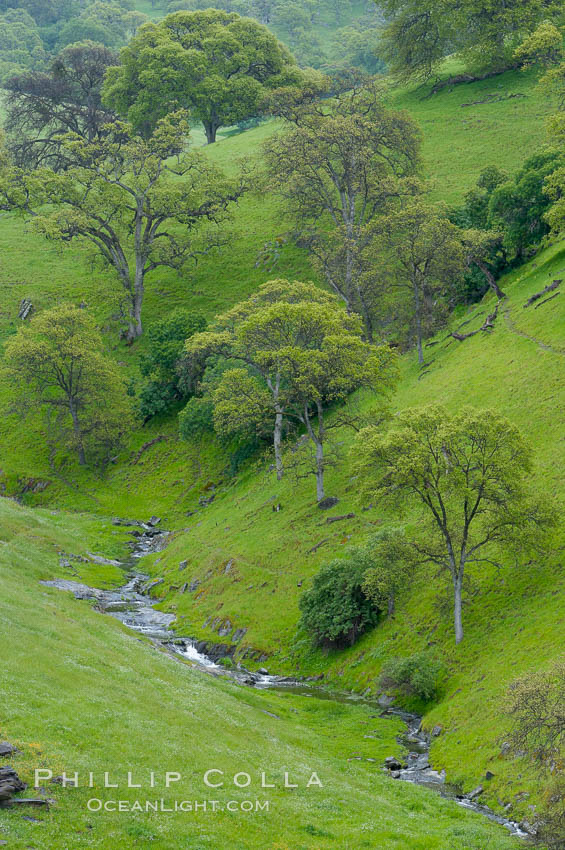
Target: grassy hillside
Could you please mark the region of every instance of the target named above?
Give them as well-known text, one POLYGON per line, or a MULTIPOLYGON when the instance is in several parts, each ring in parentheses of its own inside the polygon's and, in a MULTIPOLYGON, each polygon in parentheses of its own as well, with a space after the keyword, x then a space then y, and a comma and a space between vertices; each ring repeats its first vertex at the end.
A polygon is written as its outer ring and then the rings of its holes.
MULTIPOLYGON (((79 788, 46 783, 43 793, 54 802, 49 811, 17 808, 1 811, 0 840, 13 848, 74 850, 78 847, 209 850, 318 850, 338 847, 344 850, 378 847, 384 850, 483 850, 508 850, 515 845, 504 830, 427 791, 403 783, 400 787, 383 775, 379 762, 396 746, 397 722, 373 719, 369 708, 251 690, 200 673, 135 637, 110 616, 103 616, 68 594, 40 586, 39 580, 66 573, 58 564, 57 552, 83 554, 89 548, 119 554, 122 531, 110 533, 101 519, 25 510, 6 500, 0 500, 0 616, 11 648, 0 668, 1 711, 0 736, 19 746, 13 765, 23 779, 33 785, 34 768, 51 769, 54 775, 79 773, 79 788), (90 800, 108 801, 162 800, 170 810, 176 801, 218 800, 217 811, 169 812, 142 814, 132 811, 94 813, 86 807, 90 800), (269 810, 250 813, 226 810, 229 801, 269 801, 269 810), (224 770, 226 787, 212 790, 203 784, 203 774, 210 769, 224 770), (253 777, 251 787, 235 789, 231 777, 242 771, 253 777), (165 771, 179 772, 182 778, 168 789, 164 788, 165 771), (304 787, 315 770, 324 787, 304 787), (261 790, 261 771, 276 788, 261 790), (298 788, 283 788, 285 771, 298 788), (127 788, 127 770, 141 788, 127 788), (105 771, 118 788, 103 787, 105 771), (87 787, 89 771, 94 774, 94 788, 87 787), (150 788, 150 770, 155 772, 155 788, 150 788)), ((79 578, 93 581, 91 572, 78 563, 79 578)), ((105 582, 119 582, 116 568, 104 575, 105 582)))
MULTIPOLYGON (((510 563, 502 571, 474 569, 464 611, 466 638, 457 650, 453 645, 449 585, 422 575, 401 604, 395 619, 378 627, 351 650, 330 655, 289 656, 298 617, 298 599, 315 571, 351 543, 358 543, 388 517, 358 501, 355 480, 349 477, 347 457, 351 436, 343 432, 342 465, 328 473, 327 492, 341 499, 332 515, 354 512, 356 518, 327 526, 326 515, 316 508, 314 483, 298 485, 291 477, 279 484, 265 466, 228 487, 220 487, 215 502, 189 519, 189 528, 178 535, 154 567, 155 573, 165 577, 165 608, 177 612, 180 631, 219 641, 215 631, 227 623, 248 630, 242 643, 275 656, 270 665, 291 668, 299 659, 302 669, 311 673, 324 670, 334 681, 361 690, 378 691, 376 679, 385 657, 406 654, 431 646, 448 662, 449 674, 440 705, 425 719, 429 725, 443 724, 447 734, 439 738, 432 755, 454 780, 475 786, 488 767, 497 775, 489 787, 491 803, 498 797, 509 803, 517 791, 533 789, 525 779, 515 791, 506 785, 516 773, 516 763, 497 762, 497 736, 505 731, 500 714, 501 698, 509 682, 519 674, 542 667, 559 653, 565 638, 565 621, 562 615, 565 589, 561 559, 556 555, 546 564, 530 564, 516 570, 510 563), (181 581, 197 578, 201 583, 195 594, 179 594, 179 563, 187 558, 189 565, 181 581), (271 512, 274 501, 282 503, 281 513, 271 512), (308 551, 322 540, 326 541, 314 554, 308 551), (223 569, 229 560, 233 565, 226 576, 223 569)), ((494 332, 461 342, 445 341, 445 332, 430 343, 427 372, 422 375, 412 356, 404 358, 402 383, 393 403, 394 410, 439 401, 454 411, 464 404, 495 408, 517 424, 535 451, 535 486, 562 500, 565 445, 563 438, 563 400, 565 396, 565 347, 562 333, 565 305, 557 298, 538 309, 523 307, 528 297, 564 272, 565 252, 557 246, 540 255, 535 263, 502 282, 509 296, 494 332)), ((471 322, 465 329, 478 328, 493 305, 488 300, 458 320, 471 322)))
MULTIPOLYGON (((420 88, 389 94, 391 104, 408 109, 422 126, 425 169, 433 183, 435 196, 451 203, 459 201, 486 165, 494 163, 511 172, 544 141, 544 118, 551 106, 539 93, 532 74, 510 73, 490 80, 460 87, 428 97, 429 90, 420 88), (463 108, 462 103, 490 99, 494 101, 463 108), (525 96, 510 98, 511 93, 525 96)), ((86 248, 75 245, 61 247, 48 243, 19 218, 5 214, 0 217, 0 341, 16 330, 18 305, 23 297, 31 298, 37 311, 63 301, 84 302, 106 332, 106 344, 126 376, 138 376, 137 361, 145 343, 143 339, 131 349, 118 341, 120 303, 122 295, 111 272, 100 267, 86 248)), ((182 276, 163 268, 149 275, 143 313, 145 326, 179 305, 201 310, 209 317, 244 297, 272 275, 305 280, 314 277, 305 254, 290 244, 285 245, 279 262, 272 271, 255 263, 264 243, 289 230, 276 199, 257 192, 242 198, 230 226, 232 240, 229 247, 201 259, 196 267, 188 267, 182 276)), ((47 454, 38 444, 32 424, 23 428, 18 420, 8 415, 0 423, 0 482, 10 494, 22 493, 30 479, 50 480, 49 488, 39 498, 31 495, 29 499, 111 512, 154 512, 153 463, 141 462, 136 469, 129 469, 130 451, 125 452, 103 482, 72 469, 63 477, 77 485, 73 488, 60 482, 49 468, 47 454)), ((151 452, 165 490, 160 494, 161 509, 177 522, 189 506, 199 476, 207 478, 206 459, 210 453, 211 474, 217 475, 217 452, 175 443, 175 421, 155 422, 131 436, 131 453, 160 432, 174 438, 151 452)), ((272 121, 242 134, 226 136, 205 151, 226 170, 233 170, 241 157, 256 157, 260 142, 277 128, 272 121)), ((0 382, 0 406, 9 411, 9 400, 0 382)))
MULTIPOLYGON (((139 428, 104 478, 69 467, 56 478, 31 422, 25 427, 9 412, 7 391, 0 381, 0 398, 5 414, 0 423, 0 484, 30 503, 140 519, 157 512, 176 533, 168 549, 153 561, 152 572, 165 578, 163 606, 177 613, 179 632, 218 641, 217 628, 226 622, 248 630, 240 645, 269 653, 271 668, 322 672, 340 686, 374 691, 383 658, 431 646, 446 662, 448 673, 441 699, 425 718, 445 729, 432 748, 432 760, 468 789, 480 782, 487 768, 495 774, 485 793, 492 806, 511 802, 515 816, 527 816, 537 790, 525 764, 499 759, 500 700, 510 679, 550 661, 564 644, 563 575, 559 557, 513 571, 509 563, 499 574, 489 571, 473 574, 464 610, 465 641, 456 651, 447 615, 449 587, 423 576, 401 601, 395 621, 382 624, 350 651, 326 657, 301 650, 291 657, 300 594, 321 565, 388 519, 358 501, 347 463, 351 434, 342 434, 342 464, 328 475, 328 492, 341 498, 335 514, 355 513, 356 518, 329 526, 315 504, 313 483, 288 479, 277 485, 265 457, 251 463, 234 480, 225 476, 226 456, 209 439, 192 445, 178 441, 174 417, 139 428), (216 501, 191 517, 201 495, 210 493, 215 484, 216 501), (177 587, 190 577, 201 580, 196 594, 181 594, 177 587), (137 450, 159 433, 168 437, 135 460, 137 450), (272 513, 272 501, 282 502, 283 511, 272 513), (189 567, 179 574, 179 564, 186 559, 189 567), (313 555, 309 549, 328 538, 313 555)), ((46 699, 36 717, 24 710, 21 726, 7 725, 5 732, 33 742, 66 759, 88 733, 86 717, 100 714, 100 693, 109 701, 108 730, 122 718, 118 696, 126 694, 130 729, 147 729, 162 763, 189 744, 189 736, 234 720, 222 744, 231 747, 236 762, 244 745, 234 740, 238 723, 257 729, 257 753, 264 749, 274 761, 279 751, 269 738, 271 727, 257 709, 264 697, 198 678, 187 702, 185 681, 193 675, 159 656, 93 614, 72 620, 78 604, 49 592, 43 598, 35 583, 42 569, 55 570, 55 562, 44 558, 60 534, 76 546, 87 520, 21 512, 10 504, 7 522, 23 529, 5 552, 28 582, 30 604, 50 605, 38 634, 51 640, 36 658, 39 670, 59 656, 60 634, 85 650, 80 664, 101 668, 99 684, 82 716, 71 711, 72 696, 87 680, 76 680, 60 713, 46 699), (197 727, 213 694, 221 717, 197 727), (120 655, 128 672, 122 685, 111 687, 120 655), (146 671, 147 702, 132 670, 146 671), (51 633, 47 624, 59 609, 61 622, 51 633), (159 720, 165 687, 170 711, 159 720), (53 730, 45 721, 53 710, 53 730)), ((502 282, 509 296, 493 332, 458 343, 440 334, 427 349, 430 365, 422 376, 411 354, 402 359, 402 381, 392 404, 395 410, 439 400, 453 411, 464 403, 496 408, 519 426, 536 451, 535 486, 561 497, 564 465, 563 406, 565 376, 562 296, 536 309, 522 307, 528 297, 565 272, 565 249, 557 244, 502 282)), ((550 105, 541 98, 530 75, 514 73, 427 97, 424 89, 391 93, 390 100, 413 113, 423 127, 425 166, 437 198, 456 203, 489 163, 512 171, 544 141, 543 119, 550 105)), ((135 376, 144 341, 130 348, 117 341, 117 297, 111 273, 93 267, 87 252, 77 248, 55 249, 10 215, 0 220, 0 337, 15 332, 20 298, 31 297, 38 310, 62 301, 85 302, 106 331, 105 342, 127 376, 135 376)), ((150 280, 144 310, 146 325, 179 304, 204 310, 208 316, 245 296, 270 277, 313 278, 305 255, 288 244, 273 273, 254 264, 263 243, 288 229, 275 200, 258 194, 244 198, 234 215, 232 245, 181 276, 162 270, 150 280)), ((303 739, 310 752, 323 752, 337 778, 353 718, 337 717, 344 737, 319 716, 281 736, 284 748, 303 739), (327 731, 320 739, 314 726, 327 731)), ((493 847, 434 825, 437 804, 417 796, 413 812, 428 811, 429 836, 415 828, 410 838, 390 836, 389 847, 493 847)), ((364 820, 360 813, 350 819, 330 809, 311 825, 334 834, 309 843, 303 832, 288 834, 289 848, 337 846, 363 847, 351 830, 364 820)), ((229 170, 241 155, 253 155, 274 124, 265 124, 247 133, 224 138, 206 152, 229 170)), ((469 320, 466 330, 480 325, 493 304, 488 300, 454 319, 454 326, 469 320)), ((13 591, 17 571, 3 571, 13 624, 24 619, 13 591)), ((100 760, 118 761, 118 732, 106 742, 99 731, 100 760)), ((26 706, 28 684, 14 668, 14 698, 26 706)), ((278 715, 298 706, 270 693, 268 700, 278 715)), ((218 846, 201 825, 193 847, 218 846)), ((362 794, 360 805, 371 823, 376 803, 362 794)), ((241 840, 241 847, 265 846, 259 832, 241 840)), ((297 748, 288 752, 288 763, 305 763, 297 748)), ((380 787, 378 769, 370 778, 371 787, 380 787)), ((304 827, 299 801, 296 830, 304 827)), ((99 838, 84 832, 80 842, 99 838)), ((130 751, 134 762, 142 750, 130 751)))

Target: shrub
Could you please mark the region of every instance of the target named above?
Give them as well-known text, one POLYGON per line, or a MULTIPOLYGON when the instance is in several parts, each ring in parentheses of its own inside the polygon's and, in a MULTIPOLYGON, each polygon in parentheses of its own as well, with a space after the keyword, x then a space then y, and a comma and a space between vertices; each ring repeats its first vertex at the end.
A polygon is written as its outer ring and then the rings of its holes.
POLYGON ((312 588, 302 595, 299 605, 301 612, 300 626, 306 630, 313 638, 315 645, 330 647, 351 646, 363 632, 377 623, 380 609, 364 594, 362 587, 367 566, 365 550, 354 550, 348 558, 333 561, 321 570, 314 578, 312 588))
POLYGON ((378 682, 382 688, 388 689, 392 688, 397 689, 406 696, 414 696, 426 701, 434 699, 437 694, 439 682, 443 668, 439 660, 426 652, 420 652, 407 657, 393 657, 384 665, 378 682))
POLYGON ((139 402, 140 412, 147 419, 160 413, 166 412, 175 402, 186 396, 176 371, 176 365, 182 353, 185 341, 195 333, 205 330, 206 320, 202 314, 181 309, 177 309, 151 327, 147 334, 149 345, 147 353, 141 358, 140 365, 141 374, 150 379, 141 389, 139 402))

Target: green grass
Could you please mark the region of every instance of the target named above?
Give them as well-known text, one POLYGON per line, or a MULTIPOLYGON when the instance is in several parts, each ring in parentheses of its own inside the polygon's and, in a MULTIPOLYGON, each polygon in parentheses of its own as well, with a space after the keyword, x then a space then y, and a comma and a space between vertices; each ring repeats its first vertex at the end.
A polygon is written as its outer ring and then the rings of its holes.
MULTIPOLYGON (((418 122, 423 132, 423 153, 426 173, 432 184, 435 198, 451 204, 460 202, 463 193, 473 186, 484 168, 493 164, 511 173, 519 168, 526 157, 533 154, 546 142, 545 119, 553 110, 552 104, 536 88, 536 79, 532 72, 514 71, 480 82, 460 85, 434 95, 430 94, 431 86, 419 87, 392 94, 390 99, 396 106, 407 109, 418 122)), ((447 67, 450 73, 462 70, 455 65, 447 67)))
MULTIPOLYGON (((396 621, 381 625, 350 651, 324 657, 316 653, 291 656, 301 594, 318 567, 353 543, 360 542, 385 519, 377 509, 362 511, 348 469, 349 435, 343 434, 342 465, 328 474, 328 492, 340 496, 339 513, 355 512, 356 518, 329 527, 315 503, 313 483, 289 479, 277 484, 264 457, 247 465, 233 481, 225 473, 227 457, 210 439, 188 445, 178 440, 174 417, 135 430, 126 448, 104 476, 79 471, 71 464, 54 477, 34 419, 24 425, 9 412, 10 397, 0 380, 0 483, 10 495, 39 480, 50 482, 44 491, 24 495, 26 503, 61 508, 64 514, 20 512, 8 502, 6 528, 21 518, 22 531, 3 551, 12 567, 2 570, 13 628, 28 619, 27 600, 38 600, 57 627, 23 631, 13 645, 38 646, 29 678, 11 667, 13 700, 20 706, 5 732, 26 743, 38 741, 48 755, 92 757, 92 747, 76 744, 89 738, 89 721, 109 732, 107 743, 95 729, 101 760, 119 764, 118 730, 125 717, 129 728, 150 731, 162 761, 189 747, 185 734, 213 736, 219 722, 214 709, 207 719, 204 705, 217 700, 225 722, 235 724, 217 746, 240 757, 234 728, 240 723, 257 730, 256 752, 279 753, 253 700, 278 702, 281 697, 254 695, 206 680, 187 695, 184 676, 195 677, 126 635, 121 628, 52 591, 38 591, 35 579, 56 569, 55 546, 82 546, 82 538, 100 534, 98 552, 121 546, 121 537, 104 531, 102 518, 116 515, 143 518, 157 512, 175 533, 167 550, 153 560, 152 572, 165 577, 163 606, 178 613, 178 632, 219 640, 217 632, 203 625, 210 618, 248 629, 241 645, 271 654, 270 667, 291 670, 298 661, 304 674, 322 671, 342 687, 377 690, 376 679, 385 657, 432 647, 445 661, 449 674, 440 700, 425 717, 426 725, 441 723, 446 730, 433 745, 432 759, 468 789, 480 782, 487 767, 496 775, 485 791, 489 803, 512 802, 515 817, 529 817, 537 787, 526 764, 499 759, 499 737, 505 729, 499 706, 509 680, 550 662, 564 644, 563 579, 559 558, 518 570, 476 574, 464 608, 465 641, 457 651, 453 645, 447 586, 423 577, 400 602, 396 621), (77 677, 58 710, 48 695, 65 693, 63 672, 55 683, 34 678, 38 671, 60 663, 62 633, 72 659, 81 646, 88 664, 102 671, 81 717, 70 706, 86 685, 77 677), (146 706, 134 672, 122 682, 115 669, 122 652, 129 671, 143 670, 148 693, 146 706), (218 486, 215 503, 189 518, 211 481, 218 486), (203 581, 196 594, 180 594, 174 587, 195 576, 203 581), (168 437, 133 463, 138 448, 159 433, 168 437), (163 687, 174 695, 162 719, 163 687), (513 798, 522 790, 533 796, 520 804, 513 798), (325 537, 330 539, 312 555, 307 550, 325 537), (100 694, 110 699, 106 721, 100 694), (272 513, 273 499, 283 504, 281 513, 272 513), (235 559, 231 573, 223 574, 227 560, 235 559), (191 701, 201 727, 190 720, 191 701), (190 566, 179 574, 179 563, 187 558, 190 566)), ((509 296, 493 332, 459 343, 439 338, 429 349, 430 371, 422 377, 411 354, 403 358, 401 383, 392 405, 397 409, 438 400, 454 410, 464 403, 495 407, 519 426, 536 451, 534 486, 562 498, 564 364, 563 295, 538 308, 523 309, 526 299, 565 271, 565 251, 557 244, 502 282, 509 296)), ((489 163, 512 171, 544 141, 543 120, 551 106, 538 94, 532 75, 515 73, 425 98, 420 90, 391 93, 390 100, 413 113, 423 127, 425 168, 434 182, 435 198, 457 203, 489 163), (483 99, 490 93, 506 98, 466 108, 460 104, 483 99)), ((19 300, 29 296, 39 310, 64 300, 85 301, 105 331, 105 344, 126 375, 136 376, 144 340, 130 348, 118 342, 116 312, 120 295, 111 273, 94 267, 87 252, 75 246, 58 250, 10 215, 0 218, 0 339, 16 331, 19 300)), ((273 272, 254 265, 264 243, 288 229, 275 199, 256 193, 243 199, 234 214, 232 245, 181 275, 162 270, 150 277, 144 309, 145 325, 179 305, 202 309, 209 317, 253 291, 272 276, 312 279, 306 255, 288 244, 273 272)), ((380 804, 361 794, 360 814, 348 820, 342 805, 337 818, 303 820, 301 807, 282 847, 363 846, 354 835, 355 824, 373 821, 380 804), (344 824, 338 838, 308 838, 299 825, 331 830, 336 819, 344 824)), ((418 826, 395 810, 379 838, 381 847, 498 847, 456 838, 425 795, 411 798, 433 808, 438 828, 418 826)), ((285 728, 296 746, 293 757, 302 764, 299 741, 331 760, 350 738, 340 738, 336 725, 348 730, 348 715, 325 727, 321 719, 285 728)), ((276 127, 268 122, 244 134, 227 136, 205 150, 216 162, 231 170, 240 156, 256 154, 258 145, 276 127)), ((229 833, 222 818, 186 839, 195 847, 216 847, 229 833)), ((269 847, 275 833, 253 828, 227 847, 269 847)), ((479 326, 493 303, 489 299, 454 319, 454 326, 470 318, 468 329, 479 326)), ((70 805, 66 829, 78 818, 78 809, 64 797, 60 811, 70 805)), ((81 843, 100 839, 96 829, 78 834, 81 843)), ((157 847, 173 840, 155 824, 157 847)), ((31 830, 10 815, 11 829, 31 830)), ((371 788, 381 788, 379 771, 370 777, 371 788)), ((40 827, 47 843, 58 834, 40 827)), ((115 581, 116 575, 104 574, 90 580, 115 581)), ((343 768, 341 754, 330 770, 343 768)))
POLYGON ((379 848, 386 850, 510 849, 515 844, 502 829, 425 790, 394 782, 384 776, 380 764, 388 753, 397 749, 398 722, 374 719, 369 708, 283 694, 256 692, 196 671, 129 633, 121 624, 68 594, 39 585, 39 580, 62 574, 56 551, 84 554, 88 547, 111 546, 111 535, 100 519, 28 510, 0 499, 0 614, 10 646, 1 666, 2 715, 0 737, 17 745, 21 752, 12 761, 20 776, 33 785, 34 769, 51 769, 54 775, 80 773, 78 789, 45 783, 45 794, 54 801, 50 811, 9 809, 0 814, 0 838, 14 848, 142 848, 210 850, 302 850, 379 848), (90 799, 103 801, 164 800, 168 809, 177 801, 218 800, 218 812, 93 812, 86 808, 90 799), (269 801, 269 810, 251 814, 225 811, 228 801, 269 801), (202 778, 208 769, 224 770, 225 788, 210 790, 202 778), (232 777, 242 771, 253 777, 250 788, 234 788, 232 777), (167 790, 163 787, 165 771, 179 772, 183 778, 167 790), (324 787, 304 787, 315 770, 324 787), (261 771, 277 787, 261 790, 261 771), (128 770, 141 788, 126 788, 128 770), (105 771, 118 789, 103 787, 105 771), (284 772, 298 788, 284 789, 284 772), (156 787, 149 787, 150 770, 156 773, 156 787), (94 773, 94 787, 88 789, 88 772, 94 773))
MULTIPOLYGON (((432 646, 446 662, 449 674, 442 700, 426 718, 426 725, 442 724, 448 730, 434 745, 433 758, 468 789, 479 782, 487 767, 497 775, 486 792, 492 805, 500 798, 513 803, 509 785, 522 770, 513 762, 499 762, 497 737, 505 731, 500 705, 509 682, 521 674, 547 664, 560 652, 565 636, 563 571, 558 557, 551 557, 547 564, 533 564, 516 570, 509 564, 499 573, 491 569, 471 572, 472 590, 466 597, 464 613, 465 641, 457 650, 453 645, 449 584, 422 575, 400 605, 396 618, 376 629, 351 650, 324 657, 319 654, 298 656, 303 672, 325 671, 334 682, 356 689, 378 692, 377 677, 386 656, 407 654, 432 646)), ((334 514, 356 513, 356 518, 329 527, 315 503, 313 482, 297 484, 290 478, 278 484, 264 463, 227 487, 219 487, 215 503, 190 518, 188 530, 178 534, 153 569, 166 580, 157 591, 163 595, 165 609, 177 612, 179 631, 218 641, 215 631, 228 620, 236 628, 248 628, 242 644, 272 655, 274 667, 292 669, 298 660, 290 654, 299 613, 297 600, 319 567, 351 544, 360 542, 386 518, 377 508, 362 512, 355 481, 348 476, 347 452, 351 437, 344 432, 341 467, 328 473, 327 493, 341 497, 334 514), (182 594, 174 588, 196 577, 202 582, 195 594, 182 594), (307 552, 326 537, 328 541, 313 554, 307 552), (281 513, 272 513, 273 501, 282 503, 281 513), (188 569, 179 574, 179 562, 188 559, 188 569), (227 576, 223 569, 230 558, 234 562, 227 576)), ((465 403, 496 408, 517 425, 535 450, 535 486, 562 501, 564 453, 562 408, 565 388, 564 305, 558 297, 537 309, 522 307, 529 296, 563 273, 565 252, 556 247, 539 256, 536 262, 502 281, 509 296, 493 334, 476 336, 464 342, 446 341, 444 332, 428 347, 430 366, 423 378, 412 355, 404 358, 402 382, 392 407, 396 409, 439 401, 453 411, 465 403)), ((466 329, 478 328, 493 305, 487 300, 453 322, 471 321, 466 329)), ((535 781, 525 772, 517 790, 534 791, 535 781)), ((527 814, 527 804, 517 810, 527 814)))

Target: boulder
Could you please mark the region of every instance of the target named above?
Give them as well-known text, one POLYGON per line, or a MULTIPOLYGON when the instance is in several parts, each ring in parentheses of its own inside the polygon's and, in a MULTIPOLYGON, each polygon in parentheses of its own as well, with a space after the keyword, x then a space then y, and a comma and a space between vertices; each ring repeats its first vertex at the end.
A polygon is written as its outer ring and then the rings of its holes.
POLYGON ((385 757, 385 767, 389 770, 393 771, 397 771, 401 770, 403 766, 401 762, 397 758, 393 756, 385 757))
POLYGON ((233 631, 233 627, 231 623, 228 618, 221 626, 218 630, 218 636, 223 637, 228 636, 233 631))
POLYGON ((240 641, 245 635, 248 629, 244 628, 240 628, 235 631, 232 637, 232 641, 236 643, 240 641))
POLYGON ((0 805, 5 806, 11 804, 13 794, 23 791, 27 788, 27 784, 21 780, 15 770, 7 765, 0 768, 0 805))
POLYGON ((153 527, 157 525, 161 522, 161 518, 156 516, 152 516, 148 521, 148 525, 152 526, 153 527))
POLYGON ((439 736, 443 730, 443 728, 441 725, 437 725, 433 727, 431 734, 432 737, 439 737, 439 736))
POLYGON ((4 741, 5 742, 0 742, 0 758, 8 758, 15 754, 19 752, 17 748, 8 742, 4 741))
POLYGON ((330 509, 339 503, 339 499, 336 497, 326 497, 318 502, 317 507, 322 510, 326 510, 330 509))
POLYGON ((200 584, 200 580, 198 579, 193 579, 190 583, 188 588, 189 592, 193 592, 198 588, 200 584))
POLYGON ((488 770, 487 770, 485 774, 485 779, 488 781, 492 780, 495 776, 496 775, 492 772, 488 770))
POLYGON ((121 562, 116 560, 104 558, 104 557, 88 552, 86 554, 89 560, 96 564, 100 565, 109 566, 114 566, 118 567, 121 566, 121 562))
POLYGON ((477 798, 482 794, 484 790, 482 785, 479 785, 472 791, 467 795, 467 799, 472 800, 476 799, 477 798))
POLYGON ((33 310, 33 305, 31 301, 27 298, 23 298, 20 303, 18 314, 18 319, 25 320, 29 317, 33 310))
POLYGON ((377 699, 378 704, 383 708, 388 708, 393 704, 395 700, 394 696, 389 695, 385 693, 381 693, 377 699))
POLYGON ((179 571, 183 571, 188 565, 188 560, 184 560, 179 563, 179 571))

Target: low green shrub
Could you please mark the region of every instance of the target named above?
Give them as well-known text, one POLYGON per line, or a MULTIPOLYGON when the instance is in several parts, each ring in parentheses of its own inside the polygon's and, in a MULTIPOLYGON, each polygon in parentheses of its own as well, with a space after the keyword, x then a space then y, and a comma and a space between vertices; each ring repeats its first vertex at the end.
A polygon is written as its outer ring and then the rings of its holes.
POLYGON ((380 610, 365 594, 362 588, 367 567, 366 554, 363 550, 353 550, 350 557, 333 561, 321 570, 314 578, 312 588, 303 594, 299 603, 301 614, 300 626, 308 632, 316 645, 336 648, 354 644, 358 637, 369 628, 377 624, 380 610))
POLYGON ((430 701, 436 697, 443 669, 442 663, 428 652, 420 652, 407 657, 393 657, 383 667, 379 680, 379 685, 384 689, 397 689, 407 697, 417 697, 425 701, 430 701))

